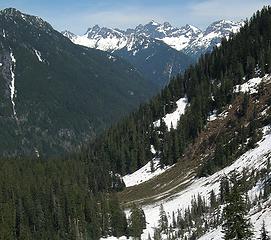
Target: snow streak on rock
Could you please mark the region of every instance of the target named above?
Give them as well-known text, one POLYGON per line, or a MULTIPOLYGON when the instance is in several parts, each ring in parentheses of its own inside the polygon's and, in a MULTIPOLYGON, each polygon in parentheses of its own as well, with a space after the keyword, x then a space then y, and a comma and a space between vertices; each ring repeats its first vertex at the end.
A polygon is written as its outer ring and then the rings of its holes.
POLYGON ((13 109, 13 114, 16 120, 18 120, 16 111, 15 100, 16 96, 15 81, 15 72, 16 64, 16 60, 12 51, 10 53, 11 62, 10 66, 11 78, 10 87, 9 85, 10 91, 10 97, 13 109))
POLYGON ((44 62, 44 61, 41 56, 41 54, 38 50, 34 49, 34 51, 39 61, 40 62, 44 62))

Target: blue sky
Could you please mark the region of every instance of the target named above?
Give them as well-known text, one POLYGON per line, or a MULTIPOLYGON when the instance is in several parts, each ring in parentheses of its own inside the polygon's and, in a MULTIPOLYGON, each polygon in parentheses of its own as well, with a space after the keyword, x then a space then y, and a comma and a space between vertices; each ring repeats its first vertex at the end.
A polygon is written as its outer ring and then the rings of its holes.
POLYGON ((0 0, 0 8, 14 7, 26 13, 37 15, 48 21, 58 30, 68 29, 77 34, 83 34, 87 28, 96 24, 103 26, 123 28, 133 27, 141 23, 146 23, 152 20, 160 22, 168 21, 175 26, 182 26, 187 23, 202 28, 204 28, 213 21, 221 19, 237 20, 244 19, 251 16, 257 9, 261 9, 265 5, 271 4, 271 0, 0 0))

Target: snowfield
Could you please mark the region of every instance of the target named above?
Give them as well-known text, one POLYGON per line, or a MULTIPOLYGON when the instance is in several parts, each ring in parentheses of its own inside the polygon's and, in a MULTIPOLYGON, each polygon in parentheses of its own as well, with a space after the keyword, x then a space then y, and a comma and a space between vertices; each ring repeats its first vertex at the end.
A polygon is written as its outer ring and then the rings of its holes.
POLYGON ((124 48, 127 44, 127 38, 124 36, 118 38, 114 36, 109 36, 106 38, 105 38, 98 36, 97 37, 92 39, 90 38, 88 38, 88 34, 86 34, 82 36, 78 36, 72 39, 72 41, 76 44, 84 46, 91 48, 95 48, 103 51, 107 51, 111 52, 124 48))
POLYGON ((253 78, 244 83, 240 85, 236 85, 234 88, 234 92, 237 93, 239 93, 240 92, 253 94, 258 93, 258 90, 259 86, 262 82, 266 82, 270 81, 271 76, 267 74, 265 76, 261 78, 262 77, 253 78))
POLYGON ((162 39, 159 40, 161 40, 168 45, 173 48, 177 50, 178 51, 180 51, 189 46, 190 42, 191 42, 191 38, 188 37, 184 35, 185 36, 170 37, 166 37, 162 39))
MULTIPOLYGON (((183 210, 190 206, 191 199, 199 194, 207 200, 208 200, 211 189, 217 194, 219 193, 220 179, 224 176, 230 175, 232 171, 236 170, 239 174, 246 167, 250 172, 254 169, 258 170, 266 166, 267 160, 271 155, 271 126, 262 128, 264 136, 258 143, 257 147, 245 153, 241 156, 231 165, 216 173, 211 176, 203 178, 190 180, 190 185, 184 190, 164 200, 143 207, 146 217, 147 227, 141 237, 142 240, 147 240, 149 235, 153 237, 154 228, 158 226, 160 204, 163 204, 163 206, 168 215, 169 222, 171 222, 171 215, 173 211, 176 213, 178 209, 183 210)), ((249 215, 250 220, 254 228, 254 235, 253 240, 256 240, 259 236, 263 220, 265 221, 266 228, 270 234, 271 224, 271 198, 260 206, 257 206, 250 210, 249 215)), ((221 226, 207 233, 198 239, 200 240, 219 240, 223 239, 222 227, 221 226)), ((147 180, 147 164, 145 168, 138 170, 137 174, 130 176, 131 182, 140 182, 141 174, 145 174, 147 180)), ((250 198, 252 201, 255 196, 260 194, 260 189, 258 185, 249 191, 250 198)), ((114 237, 103 238, 101 239, 114 240, 118 239, 123 240, 128 239, 125 237, 118 238, 114 237)), ((129 186, 129 176, 126 176, 126 180, 129 186)), ((126 213, 128 217, 130 213, 128 209, 126 213)))
MULTIPOLYGON (((175 130, 177 127, 178 122, 180 119, 181 115, 183 115, 187 106, 188 102, 187 98, 181 98, 176 102, 177 106, 177 109, 172 113, 167 114, 163 117, 163 121, 164 121, 169 131, 171 129, 171 125, 175 130)), ((155 127, 160 127, 160 120, 157 120, 154 124, 155 127)))
POLYGON ((123 178, 124 184, 125 182, 126 187, 129 187, 137 185, 147 181, 161 174, 169 169, 174 166, 168 166, 161 169, 159 165, 159 159, 155 159, 154 157, 153 162, 153 166, 154 170, 155 171, 151 172, 151 162, 149 162, 144 166, 135 172, 129 175, 125 175, 123 178))
MULTIPOLYGON (((142 239, 148 239, 148 232, 153 236, 153 227, 158 227, 159 211, 160 204, 163 204, 165 210, 168 214, 169 221, 170 221, 172 211, 176 212, 178 208, 183 210, 189 206, 193 196, 197 196, 199 194, 207 199, 208 199, 211 190, 213 189, 216 194, 220 193, 219 192, 220 180, 223 176, 228 175, 233 171, 242 172, 243 168, 247 168, 251 171, 253 169, 260 169, 266 166, 268 154, 271 154, 271 136, 270 127, 264 127, 263 130, 264 136, 262 140, 258 142, 258 147, 247 152, 237 159, 232 165, 221 170, 211 176, 205 178, 195 179, 191 179, 190 185, 184 190, 175 195, 170 197, 170 199, 166 199, 155 203, 155 204, 142 207, 146 215, 147 227, 142 236, 142 239)), ((259 229, 257 228, 260 227, 264 218, 265 220, 267 229, 271 229, 271 215, 267 218, 268 214, 262 213, 257 213, 263 217, 258 218, 253 215, 251 221, 256 227, 256 233, 259 229)), ((214 235, 218 237, 212 239, 221 239, 221 234, 219 237, 219 228, 214 235)), ((265 211, 271 213, 271 206, 265 211)), ((201 240, 209 239, 210 240, 212 235, 211 234, 210 238, 201 238, 201 240)))

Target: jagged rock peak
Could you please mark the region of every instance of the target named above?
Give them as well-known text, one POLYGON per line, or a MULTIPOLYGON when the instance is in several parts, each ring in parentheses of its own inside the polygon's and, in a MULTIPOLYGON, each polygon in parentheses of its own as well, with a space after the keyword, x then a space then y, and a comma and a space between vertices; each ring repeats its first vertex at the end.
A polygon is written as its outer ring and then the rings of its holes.
POLYGON ((161 24, 153 20, 152 20, 146 25, 152 25, 157 26, 161 24))
POLYGON ((39 17, 30 15, 23 13, 15 8, 7 8, 0 11, 0 15, 4 16, 4 18, 14 20, 14 21, 21 20, 26 22, 38 28, 47 28, 51 30, 53 29, 51 25, 50 24, 39 17))
POLYGON ((214 22, 208 26, 205 32, 205 34, 207 34, 214 31, 227 31, 236 32, 235 29, 235 28, 239 29, 241 27, 242 23, 243 22, 236 22, 228 20, 226 20, 222 19, 214 22))
POLYGON ((22 14, 20 11, 14 8, 7 8, 0 11, 1 14, 11 15, 15 16, 14 15, 22 14))
POLYGON ((77 35, 67 30, 65 30, 61 32, 64 36, 70 39, 71 39, 77 36, 77 35))

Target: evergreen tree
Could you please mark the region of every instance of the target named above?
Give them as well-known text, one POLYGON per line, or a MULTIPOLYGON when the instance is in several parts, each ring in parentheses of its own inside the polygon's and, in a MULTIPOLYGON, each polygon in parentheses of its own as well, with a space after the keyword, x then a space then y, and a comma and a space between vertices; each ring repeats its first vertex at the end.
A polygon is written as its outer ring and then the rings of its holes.
POLYGON ((154 167, 154 163, 153 159, 151 159, 150 164, 150 170, 152 174, 155 170, 154 167))
POLYGON ((161 240, 162 238, 160 230, 157 228, 155 228, 154 231, 154 235, 153 239, 156 240, 161 240))
POLYGON ((175 228, 177 227, 177 224, 174 211, 172 213, 172 227, 175 228))
POLYGON ((215 194, 213 188, 210 194, 210 204, 211 208, 216 208, 218 204, 217 203, 216 195, 215 194))
POLYGON ((265 226, 265 222, 263 220, 261 231, 261 235, 259 239, 262 240, 270 240, 270 236, 269 238, 268 233, 265 226))
POLYGON ((230 194, 227 199, 227 203, 224 209, 224 220, 223 227, 224 239, 227 240, 238 239, 242 240, 246 240, 250 239, 253 235, 251 228, 251 225, 247 219, 246 220, 247 209, 245 205, 245 202, 239 190, 239 186, 235 183, 230 194))
POLYGON ((162 204, 160 205, 159 214, 159 228, 161 232, 166 232, 168 228, 168 220, 167 215, 162 204))
POLYGON ((220 183, 220 203, 223 204, 224 204, 226 200, 229 195, 230 190, 229 189, 229 182, 227 178, 227 177, 224 176, 221 180, 220 183))
POLYGON ((123 236, 127 234, 127 222, 125 214, 120 207, 118 199, 116 194, 112 194, 109 201, 109 205, 111 218, 110 224, 111 222, 111 227, 112 235, 118 237, 123 236))
POLYGON ((134 204, 131 209, 131 214, 129 220, 129 231, 130 235, 136 238, 140 239, 144 229, 146 228, 146 221, 144 211, 140 208, 139 208, 134 204))

